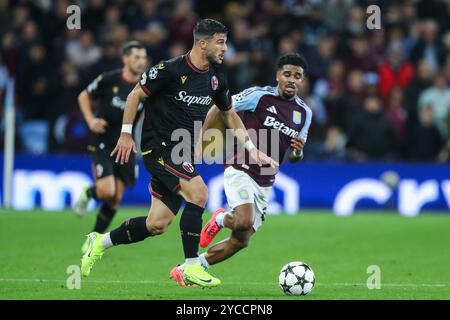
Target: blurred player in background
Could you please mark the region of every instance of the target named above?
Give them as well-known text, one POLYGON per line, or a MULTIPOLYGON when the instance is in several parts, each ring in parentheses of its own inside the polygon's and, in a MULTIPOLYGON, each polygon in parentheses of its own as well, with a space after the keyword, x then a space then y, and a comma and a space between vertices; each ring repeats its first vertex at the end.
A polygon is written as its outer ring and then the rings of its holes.
MULTIPOLYGON (((293 163, 297 162, 303 158, 303 147, 306 142, 312 118, 312 110, 297 96, 307 68, 306 60, 299 54, 285 54, 279 58, 276 76, 278 87, 252 87, 232 97, 232 104, 235 110, 240 115, 247 130, 253 129, 258 133, 262 130, 267 130, 267 141, 256 141, 259 150, 267 150, 270 156, 279 155, 280 159, 273 159, 280 162, 285 156, 293 163), (274 133, 278 135, 280 142, 270 146, 271 137, 274 133)), ((230 237, 212 246, 207 252, 200 255, 201 264, 206 268, 227 259, 248 245, 250 238, 261 226, 264 220, 272 187, 278 168, 266 173, 262 172, 263 168, 247 163, 236 161, 238 156, 234 152, 232 160, 225 170, 224 175, 224 188, 231 211, 229 213, 220 207, 201 231, 200 247, 207 247, 222 228, 232 229, 230 237)), ((208 114, 202 132, 208 130, 218 119, 218 109, 214 106, 208 114)))
POLYGON ((252 157, 260 164, 278 165, 271 158, 250 145, 251 141, 240 118, 232 109, 226 77, 221 67, 227 47, 227 28, 219 22, 211 19, 203 19, 194 27, 194 44, 191 51, 184 55, 159 63, 143 74, 139 83, 128 96, 123 119, 122 132, 116 146, 111 155, 116 157, 116 162, 127 163, 131 154, 137 150, 131 134, 139 103, 144 102, 145 115, 142 133, 141 148, 145 167, 151 173, 152 177, 149 187, 152 197, 152 203, 148 215, 129 219, 116 229, 106 234, 92 233, 88 236, 89 248, 82 259, 81 272, 83 276, 88 276, 94 263, 102 257, 106 249, 117 245, 136 243, 149 237, 163 234, 178 212, 184 198, 186 202, 180 221, 180 228, 185 258, 185 267, 182 274, 178 273, 171 277, 181 285, 194 284, 204 287, 213 287, 221 284, 220 280, 207 273, 200 263, 198 254, 202 217, 208 195, 207 187, 193 165, 194 136, 196 137, 194 122, 202 123, 213 103, 217 105, 227 127, 235 129, 238 140, 248 148, 252 157), (183 150, 182 162, 174 159, 175 147, 187 142, 188 150, 183 150), (185 133, 186 141, 174 141, 172 134, 176 131, 185 133))
MULTIPOLYGON (((102 233, 106 231, 116 213, 126 186, 132 187, 137 179, 138 169, 135 154, 132 154, 128 162, 122 165, 115 163, 110 155, 120 135, 125 104, 127 96, 134 88, 147 65, 147 53, 143 45, 136 41, 126 42, 122 48, 122 54, 123 68, 101 74, 84 90, 80 94, 78 98, 80 108, 88 126, 91 132, 90 144, 87 149, 92 152, 95 184, 84 188, 74 207, 75 212, 81 217, 85 215, 88 203, 91 198, 102 202, 92 231, 102 233)), ((135 123, 137 122, 143 110, 142 102, 138 107, 135 123)), ((82 247, 82 251, 86 253, 87 245, 87 240, 82 247)))

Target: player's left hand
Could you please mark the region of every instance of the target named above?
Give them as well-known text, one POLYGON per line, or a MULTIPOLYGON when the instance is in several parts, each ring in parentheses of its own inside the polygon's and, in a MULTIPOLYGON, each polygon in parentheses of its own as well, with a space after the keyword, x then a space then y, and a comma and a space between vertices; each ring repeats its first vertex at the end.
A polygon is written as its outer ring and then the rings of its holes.
POLYGON ((291 139, 291 148, 299 153, 303 150, 304 146, 305 143, 304 143, 303 139, 302 139, 298 137, 295 137, 291 139))
POLYGON ((121 133, 121 134, 118 141, 116 146, 110 155, 112 157, 117 153, 115 161, 117 163, 121 162, 119 163, 122 165, 128 162, 131 152, 137 153, 137 148, 132 136, 130 134, 126 133, 121 133))

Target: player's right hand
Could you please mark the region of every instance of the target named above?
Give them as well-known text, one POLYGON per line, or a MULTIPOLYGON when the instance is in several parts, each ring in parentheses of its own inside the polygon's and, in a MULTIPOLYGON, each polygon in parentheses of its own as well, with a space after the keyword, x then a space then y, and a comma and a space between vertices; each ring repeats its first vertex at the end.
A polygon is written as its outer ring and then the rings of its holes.
POLYGON ((108 124, 104 119, 98 118, 93 118, 88 124, 89 128, 93 133, 97 134, 104 133, 108 124))
POLYGON ((271 168, 277 168, 279 165, 279 163, 268 156, 263 152, 256 148, 254 148, 249 151, 249 155, 256 161, 259 166, 261 166, 265 164, 269 164, 271 168))
POLYGON ((121 134, 118 141, 116 146, 109 156, 113 157, 116 153, 116 157, 115 161, 116 163, 120 163, 122 165, 128 162, 131 152, 137 153, 137 150, 136 145, 131 134, 127 133, 121 133, 121 134))

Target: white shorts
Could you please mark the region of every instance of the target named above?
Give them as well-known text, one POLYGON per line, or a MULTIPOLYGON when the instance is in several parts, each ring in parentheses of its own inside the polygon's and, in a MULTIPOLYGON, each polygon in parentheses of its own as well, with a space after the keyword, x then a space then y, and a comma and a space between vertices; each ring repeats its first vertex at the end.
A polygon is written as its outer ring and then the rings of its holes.
POLYGON ((253 204, 255 212, 255 220, 253 228, 256 232, 260 228, 264 220, 268 205, 269 198, 271 193, 272 187, 261 187, 246 173, 244 171, 238 170, 231 166, 228 166, 224 172, 224 188, 227 198, 228 204, 232 210, 241 205, 249 203, 253 204))

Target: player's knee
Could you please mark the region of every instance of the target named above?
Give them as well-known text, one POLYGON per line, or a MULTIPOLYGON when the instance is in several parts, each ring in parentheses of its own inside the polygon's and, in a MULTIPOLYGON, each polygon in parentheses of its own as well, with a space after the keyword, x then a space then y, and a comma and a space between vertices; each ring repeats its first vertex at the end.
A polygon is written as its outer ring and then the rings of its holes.
POLYGON ((160 235, 164 233, 168 226, 168 223, 165 221, 158 221, 146 219, 146 226, 148 231, 153 235, 160 235))
POLYGON ((189 194, 189 198, 190 198, 188 201, 199 206, 203 207, 205 206, 208 199, 208 191, 206 185, 200 185, 192 190, 189 194))
POLYGON ((113 207, 117 208, 119 205, 122 199, 123 194, 115 194, 111 200, 110 203, 111 207, 113 207))
POLYGON ((108 202, 113 202, 115 197, 115 192, 114 188, 110 187, 111 188, 99 187, 96 188, 97 197, 102 200, 108 202))
POLYGON ((242 219, 240 220, 236 220, 234 226, 233 230, 240 232, 249 232, 252 230, 254 223, 254 219, 242 219))

